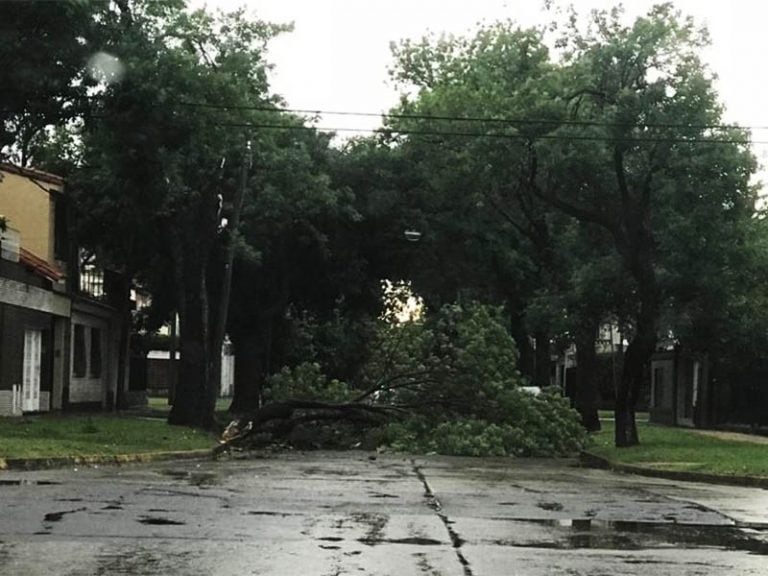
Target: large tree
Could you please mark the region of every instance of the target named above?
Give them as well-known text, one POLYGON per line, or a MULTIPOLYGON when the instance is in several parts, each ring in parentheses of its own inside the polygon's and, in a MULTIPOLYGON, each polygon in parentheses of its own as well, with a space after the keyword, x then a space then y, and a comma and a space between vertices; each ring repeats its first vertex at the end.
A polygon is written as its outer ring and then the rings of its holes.
POLYGON ((594 224, 606 230, 633 286, 627 296, 630 309, 631 335, 624 359, 623 373, 616 392, 616 445, 626 446, 638 443, 634 414, 644 370, 656 346, 660 315, 667 295, 660 270, 668 254, 661 239, 673 218, 694 218, 696 206, 709 202, 709 195, 717 197, 713 204, 720 207, 710 214, 723 226, 730 226, 734 207, 754 205, 754 191, 748 184, 754 165, 745 131, 722 126, 721 111, 709 72, 698 57, 708 38, 690 19, 684 19, 669 5, 659 5, 627 27, 621 23, 621 12, 594 13, 593 23, 584 34, 569 29, 561 96, 568 109, 567 122, 551 133, 553 140, 536 142, 535 153, 550 174, 561 175, 559 187, 541 190, 541 196, 581 222, 594 224), (708 169, 702 169, 701 158, 708 158, 708 169), (685 195, 689 203, 678 202, 685 195))
POLYGON ((125 2, 102 18, 106 25, 113 22, 113 32, 106 36, 104 49, 118 61, 125 73, 104 83, 86 119, 83 140, 85 147, 82 163, 74 177, 84 236, 109 264, 124 273, 126 303, 131 280, 139 277, 148 288, 170 290, 180 318, 181 369, 176 398, 170 417, 172 423, 212 426, 220 363, 220 352, 228 313, 229 287, 241 205, 251 179, 258 175, 250 169, 250 154, 259 162, 271 145, 257 128, 272 122, 274 105, 268 91, 267 66, 263 56, 267 41, 284 28, 245 18, 243 11, 214 16, 204 11, 186 12, 183 3, 125 2), (230 220, 222 227, 222 216, 230 220))
MULTIPOLYGON (((622 377, 616 391, 616 444, 622 446, 638 443, 633 411, 641 388, 643 371, 655 347, 660 316, 668 296, 662 267, 671 260, 672 243, 662 242, 677 220, 699 215, 692 208, 702 203, 708 206, 706 217, 723 226, 732 226, 736 213, 748 216, 755 194, 748 181, 754 167, 745 131, 721 126, 721 110, 709 74, 697 56, 707 36, 667 5, 661 5, 629 26, 623 25, 620 11, 594 13, 587 31, 579 31, 575 17, 560 41, 560 60, 553 61, 541 42, 541 32, 518 30, 506 23, 484 28, 472 39, 444 39, 404 45, 399 49, 397 73, 420 89, 415 96, 405 98, 400 110, 410 117, 398 120, 397 128, 407 130, 409 143, 421 138, 450 142, 439 153, 457 151, 449 161, 448 178, 465 170, 459 161, 465 159, 473 168, 474 182, 466 187, 467 194, 504 193, 488 197, 507 218, 531 226, 528 232, 547 232, 537 235, 524 235, 535 247, 549 249, 553 230, 542 202, 577 220, 582 226, 603 229, 602 239, 613 250, 629 284, 622 288, 620 307, 590 289, 588 306, 576 307, 593 319, 603 309, 606 314, 622 314, 630 329, 622 377)), ((528 255, 552 274, 550 251, 530 250, 528 255)), ((565 290, 569 285, 556 277, 547 289, 565 290)), ((689 269, 688 274, 703 274, 705 269, 689 269)))

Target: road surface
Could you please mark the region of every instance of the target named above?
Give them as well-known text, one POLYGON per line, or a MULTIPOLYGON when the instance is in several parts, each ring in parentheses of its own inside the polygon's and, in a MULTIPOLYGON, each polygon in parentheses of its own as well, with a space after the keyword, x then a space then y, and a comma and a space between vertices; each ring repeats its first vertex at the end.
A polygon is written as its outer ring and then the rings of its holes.
POLYGON ((1 576, 73 575, 312 575, 473 576, 676 575, 768 575, 768 491, 649 479, 575 467, 572 461, 411 457, 349 453, 295 453, 260 459, 172 463, 32 472, 0 472, 0 572, 1 576))

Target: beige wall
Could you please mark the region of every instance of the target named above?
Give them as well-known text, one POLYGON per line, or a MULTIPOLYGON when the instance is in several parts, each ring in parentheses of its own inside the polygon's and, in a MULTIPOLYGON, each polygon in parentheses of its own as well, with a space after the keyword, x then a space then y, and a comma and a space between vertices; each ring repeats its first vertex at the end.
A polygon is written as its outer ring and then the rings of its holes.
POLYGON ((47 182, 39 181, 40 186, 26 177, 11 173, 3 170, 0 182, 0 215, 5 216, 8 220, 11 227, 19 231, 21 235, 21 246, 49 263, 54 265, 54 238, 52 233, 54 220, 54 201, 50 194, 41 188, 59 190, 59 186, 47 182))

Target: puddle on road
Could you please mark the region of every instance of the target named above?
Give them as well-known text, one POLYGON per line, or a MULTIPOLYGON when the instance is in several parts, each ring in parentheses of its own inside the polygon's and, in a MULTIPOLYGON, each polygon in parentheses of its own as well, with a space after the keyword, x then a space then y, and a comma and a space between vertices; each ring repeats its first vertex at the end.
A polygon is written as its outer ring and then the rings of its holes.
MULTIPOLYGON (((444 543, 434 539, 422 537, 388 538, 384 538, 378 537, 374 538, 366 536, 361 538, 356 539, 356 542, 370 546, 376 546, 382 544, 403 544, 419 546, 438 546, 444 543)), ((322 542, 343 542, 345 539, 341 537, 331 536, 315 538, 322 542)), ((321 548, 330 548, 330 546, 324 545, 320 545, 321 548)))
POLYGON ((44 515, 44 522, 57 522, 62 520, 65 515, 79 512, 87 510, 83 507, 81 508, 70 510, 54 512, 50 512, 44 515))
POLYGON ((169 477, 176 480, 185 481, 194 486, 204 486, 216 484, 218 483, 218 475, 214 472, 192 471, 173 469, 165 469, 158 472, 160 475, 169 477))
POLYGON ((249 511, 245 513, 247 515, 277 517, 301 516, 301 514, 288 512, 266 511, 249 511))
POLYGON ((302 470, 301 473, 308 476, 329 476, 338 477, 342 480, 357 481, 360 475, 358 471, 348 469, 322 468, 318 467, 307 467, 302 470))
POLYGON ((147 525, 159 525, 174 526, 185 525, 185 522, 177 521, 162 517, 155 517, 143 516, 137 520, 139 523, 147 525))
POLYGON ((553 528, 552 539, 538 541, 496 540, 495 544, 504 546, 565 549, 588 549, 633 550, 668 547, 703 548, 717 548, 734 551, 742 551, 760 555, 768 555, 768 539, 755 536, 768 529, 768 527, 748 528, 730 525, 679 524, 668 522, 601 521, 588 518, 570 520, 532 519, 516 519, 511 521, 518 524, 533 524, 553 528))
POLYGON ((537 507, 547 511, 563 511, 563 506, 561 503, 553 502, 543 502, 537 504, 537 507))
POLYGON ((18 479, 0 479, 0 486, 43 486, 58 485, 62 484, 62 482, 46 480, 18 479))
POLYGON ((444 544, 441 542, 433 539, 421 537, 408 537, 404 538, 371 540, 366 538, 358 538, 357 542, 371 546, 382 544, 403 544, 419 546, 438 546, 444 544))

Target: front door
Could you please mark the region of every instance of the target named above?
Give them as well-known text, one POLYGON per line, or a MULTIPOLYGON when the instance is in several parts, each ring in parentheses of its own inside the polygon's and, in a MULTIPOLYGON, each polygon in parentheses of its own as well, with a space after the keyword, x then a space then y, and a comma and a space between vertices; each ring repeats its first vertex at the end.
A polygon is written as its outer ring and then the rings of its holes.
POLYGON ((40 388, 42 361, 42 331, 38 330, 26 330, 24 342, 23 371, 22 394, 22 410, 25 412, 34 412, 40 410, 40 388))

